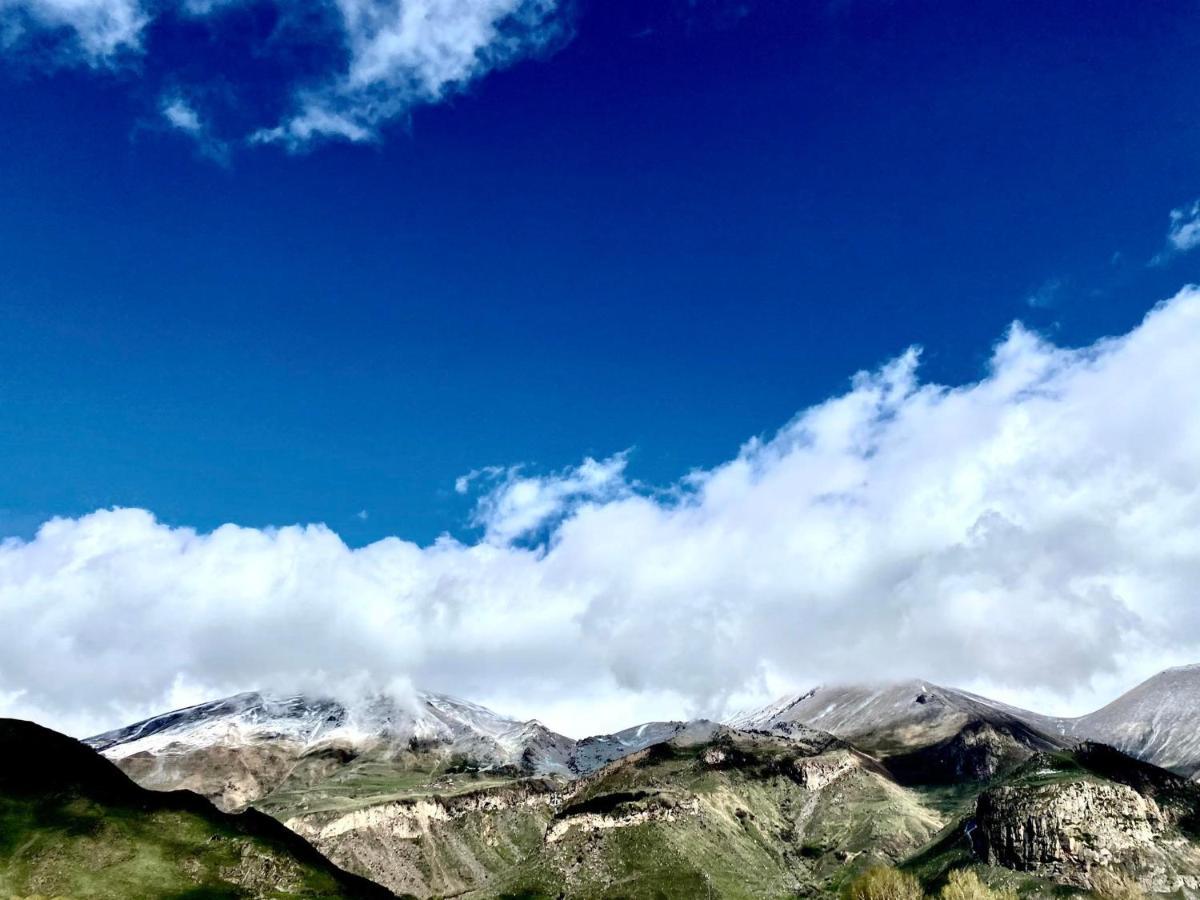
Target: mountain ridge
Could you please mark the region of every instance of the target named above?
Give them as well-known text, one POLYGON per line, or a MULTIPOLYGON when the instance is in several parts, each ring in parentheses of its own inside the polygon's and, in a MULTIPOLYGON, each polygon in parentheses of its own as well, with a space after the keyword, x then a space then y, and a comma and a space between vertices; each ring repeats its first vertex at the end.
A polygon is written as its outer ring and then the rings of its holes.
POLYGON ((725 721, 732 727, 772 730, 785 723, 798 722, 879 751, 904 749, 904 744, 933 744, 948 737, 947 731, 979 720, 1008 725, 1015 723, 1031 728, 1053 741, 1068 744, 1087 740, 1108 744, 1137 759, 1153 763, 1185 777, 1200 778, 1200 663, 1172 667, 1156 673, 1092 712, 1072 717, 1049 716, 919 678, 820 685, 799 693, 784 696, 756 710, 742 711, 725 721), (938 721, 936 715, 914 709, 913 704, 932 709, 937 701, 957 715, 938 721), (925 735, 919 734, 913 723, 924 724, 925 735))

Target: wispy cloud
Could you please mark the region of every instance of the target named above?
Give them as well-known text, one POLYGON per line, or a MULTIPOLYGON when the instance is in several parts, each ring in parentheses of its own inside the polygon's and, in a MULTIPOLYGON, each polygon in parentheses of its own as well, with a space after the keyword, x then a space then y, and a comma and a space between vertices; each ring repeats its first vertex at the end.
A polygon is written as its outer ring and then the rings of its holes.
MULTIPOLYGON (((375 141, 386 123, 404 119, 417 105, 437 103, 487 74, 528 56, 554 49, 571 35, 569 17, 556 0, 333 0, 334 14, 320 19, 328 25, 328 33, 304 36, 323 44, 338 63, 323 74, 289 85, 292 111, 281 120, 264 125, 237 139, 250 144, 277 143, 296 151, 320 140, 375 141)), ((193 18, 209 18, 216 29, 227 25, 223 13, 247 0, 192 0, 180 6, 142 4, 139 0, 0 0, 0 49, 20 50, 29 39, 49 35, 59 43, 59 59, 94 67, 113 67, 130 55, 143 52, 143 32, 155 17, 181 11, 193 18)), ((176 129, 208 138, 201 146, 212 152, 211 131, 187 100, 171 96, 161 111, 176 129)))
POLYGON ((179 93, 170 93, 161 98, 160 111, 165 122, 173 129, 182 133, 194 141, 198 151, 204 156, 225 165, 229 160, 230 150, 228 144, 215 136, 192 102, 179 93))
POLYGON ((190 134, 195 135, 202 133, 203 125, 198 113, 183 98, 177 96, 165 98, 162 105, 162 113, 164 117, 171 126, 190 134))
POLYGON ((1165 248, 1153 257, 1150 262, 1150 266, 1158 266, 1169 262, 1172 257, 1191 251, 1200 245, 1200 199, 1190 204, 1170 211, 1169 224, 1165 248))
POLYGON ((0 0, 0 34, 4 39, 0 45, 18 49, 32 35, 47 34, 59 43, 60 59, 73 58, 80 63, 95 67, 111 67, 121 56, 141 50, 142 31, 151 19, 150 15, 138 0, 0 0))
POLYGON ((666 499, 631 483, 623 454, 540 477, 507 468, 465 479, 463 491, 483 490, 475 515, 488 537, 473 546, 445 538, 426 548, 393 537, 353 550, 324 525, 255 529, 228 525, 207 534, 164 524, 142 509, 117 509, 46 522, 33 539, 0 542, 0 632, 21 636, 0 655, 0 702, 8 712, 100 726, 170 703, 182 681, 201 694, 364 674, 379 685, 400 678, 473 697, 577 731, 627 724, 638 715, 707 712, 824 678, 912 675, 1013 693, 1073 690, 1111 675, 1127 682, 1169 662, 1200 658, 1200 555, 1200 291, 1189 289, 1153 310, 1131 333, 1078 349, 1060 348, 1017 324, 1002 337, 981 380, 956 387, 921 382, 916 351, 853 379, 846 391, 800 413, 769 439, 752 439, 722 465, 684 477, 666 499))
POLYGON ((1026 304, 1030 307, 1036 309, 1044 309, 1052 307, 1057 303, 1066 283, 1063 279, 1055 277, 1046 280, 1026 298, 1026 304))
POLYGON ((260 131, 255 139, 265 142, 277 141, 295 149, 317 137, 335 136, 356 142, 376 137, 379 125, 405 115, 414 105, 439 101, 449 93, 462 89, 481 75, 550 46, 565 36, 565 19, 559 14, 557 0, 477 0, 471 3, 447 0, 337 0, 349 53, 347 69, 326 83, 298 93, 296 113, 280 125, 260 131))
POLYGON ((1176 251, 1187 252, 1200 245, 1200 201, 1195 201, 1188 207, 1173 210, 1170 214, 1170 226, 1168 234, 1168 242, 1176 251))

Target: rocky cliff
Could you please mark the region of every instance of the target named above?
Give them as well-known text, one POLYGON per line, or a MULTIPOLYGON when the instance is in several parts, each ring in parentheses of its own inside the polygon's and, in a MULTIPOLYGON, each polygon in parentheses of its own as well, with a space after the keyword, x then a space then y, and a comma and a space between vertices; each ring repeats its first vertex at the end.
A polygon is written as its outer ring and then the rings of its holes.
POLYGON ((1179 831, 1177 812, 1127 784, 1099 778, 1087 772, 1063 771, 1047 759, 1035 759, 1019 779, 987 789, 977 799, 974 821, 967 826, 977 854, 988 863, 1027 872, 1085 889, 1094 889, 1099 872, 1118 870, 1134 877, 1147 891, 1195 891, 1200 885, 1200 850, 1179 831))

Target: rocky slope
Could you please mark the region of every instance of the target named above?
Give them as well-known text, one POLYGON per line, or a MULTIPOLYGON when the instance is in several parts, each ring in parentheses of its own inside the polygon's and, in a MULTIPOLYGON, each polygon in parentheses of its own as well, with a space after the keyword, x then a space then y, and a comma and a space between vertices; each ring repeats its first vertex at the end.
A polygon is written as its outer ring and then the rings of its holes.
POLYGON ((417 797, 302 813, 285 821, 341 865, 421 897, 467 893, 472 896, 573 897, 762 897, 838 886, 847 873, 874 860, 898 861, 928 840, 943 824, 942 818, 893 781, 872 759, 826 736, 813 744, 723 729, 706 740, 684 730, 673 739, 641 749, 571 783, 533 779, 436 796, 417 797))
POLYGON ((1040 875, 1056 882, 1086 889, 1096 888, 1099 873, 1118 869, 1139 881, 1145 890, 1157 892, 1194 891, 1200 887, 1200 848, 1193 841, 1196 817, 1200 809, 1200 790, 1171 774, 1135 761, 1101 745, 1085 745, 1073 754, 1037 754, 1007 780, 984 791, 977 800, 973 822, 968 825, 975 852, 986 862, 1040 875))
POLYGON ((268 816, 254 811, 234 816, 221 812, 192 792, 154 792, 138 787, 109 762, 77 741, 27 722, 0 719, 0 896, 65 896, 118 900, 133 897, 210 897, 385 898, 393 895, 376 885, 336 868, 306 842, 268 816))

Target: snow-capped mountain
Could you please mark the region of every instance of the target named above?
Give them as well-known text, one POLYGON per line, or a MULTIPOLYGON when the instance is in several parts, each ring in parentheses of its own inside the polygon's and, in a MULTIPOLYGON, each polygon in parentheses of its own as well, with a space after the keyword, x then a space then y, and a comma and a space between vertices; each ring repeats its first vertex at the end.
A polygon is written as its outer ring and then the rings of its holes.
POLYGON ((260 800, 288 783, 326 780, 345 768, 367 764, 393 771, 433 770, 439 765, 529 774, 570 774, 566 764, 575 743, 533 720, 521 721, 502 716, 485 707, 443 694, 420 692, 407 701, 381 695, 355 702, 304 696, 279 697, 257 692, 249 692, 166 713, 85 740, 145 786, 168 789, 186 787, 207 795, 226 810, 260 800))
POLYGON ((963 691, 915 679, 882 683, 848 684, 821 686, 801 694, 783 698, 761 709, 733 716, 726 724, 739 729, 773 731, 788 723, 798 723, 827 732, 869 751, 893 752, 928 745, 951 737, 969 723, 982 722, 1006 726, 1016 723, 1053 733, 1052 719, 963 691))
POLYGON ((1159 673, 1095 712, 1076 718, 1046 716, 963 691, 916 680, 874 684, 822 686, 797 695, 784 697, 768 706, 731 717, 726 724, 739 729, 778 731, 788 723, 799 723, 831 733, 872 752, 892 753, 930 745, 950 738, 968 724, 982 722, 1001 729, 1032 748, 1043 738, 1062 745, 1085 740, 1108 744, 1136 758, 1192 778, 1200 777, 1200 664, 1169 669, 1159 673))
POLYGON ((380 695, 353 705, 334 699, 299 696, 275 697, 256 692, 249 692, 156 716, 129 726, 88 738, 85 742, 114 760, 142 753, 178 752, 217 746, 244 746, 267 742, 294 746, 302 752, 329 745, 357 748, 380 746, 413 747, 420 745, 442 746, 462 753, 485 766, 517 766, 531 772, 565 771, 566 752, 557 752, 573 743, 531 720, 527 722, 506 718, 483 706, 442 694, 418 692, 410 704, 380 695))
POLYGON ((1164 671, 1093 714, 1073 719, 1044 716, 967 692, 919 680, 822 686, 718 723, 709 721, 655 722, 575 741, 553 732, 535 720, 518 721, 466 700, 422 691, 405 700, 379 696, 353 703, 324 698, 246 693, 170 712, 87 740, 146 787, 196 789, 226 808, 239 808, 284 791, 308 790, 316 784, 348 786, 355 778, 396 778, 398 773, 423 773, 433 779, 440 773, 471 770, 518 775, 586 776, 625 756, 662 742, 705 742, 728 730, 764 731, 789 740, 816 745, 837 739, 885 760, 892 774, 903 781, 922 782, 943 777, 987 778, 1038 751, 1061 748, 1083 739, 1108 743, 1136 757, 1190 777, 1200 774, 1200 665, 1164 671))
POLYGON ((1157 674, 1093 713, 1078 718, 1057 720, 1061 732, 1072 737, 1106 743, 1134 757, 1191 778, 1200 776, 1200 664, 1170 668, 1157 674))
POLYGON ((611 734, 590 736, 577 742, 569 760, 569 766, 576 774, 589 774, 616 760, 637 752, 653 745, 669 741, 700 743, 711 740, 727 727, 707 720, 689 721, 662 721, 645 723, 611 734))

